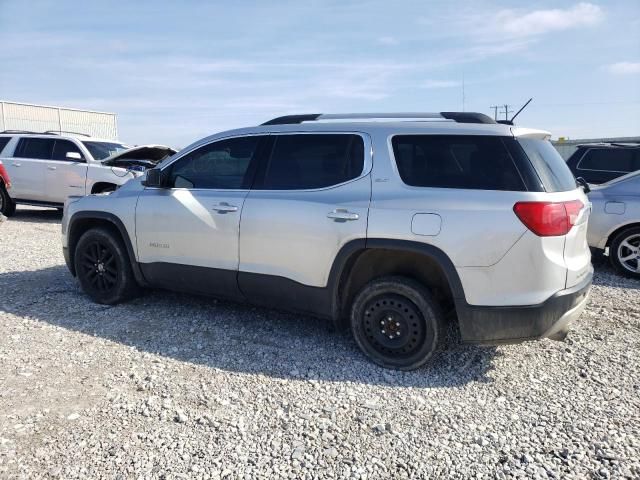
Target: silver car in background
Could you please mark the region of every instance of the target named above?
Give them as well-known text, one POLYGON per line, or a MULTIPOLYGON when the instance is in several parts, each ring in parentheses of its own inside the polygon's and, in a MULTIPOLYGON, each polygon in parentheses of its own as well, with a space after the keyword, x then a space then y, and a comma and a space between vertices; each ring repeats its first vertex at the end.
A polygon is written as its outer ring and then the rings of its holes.
POLYGON ((588 227, 588 242, 590 247, 602 250, 609 256, 612 265, 621 273, 636 278, 640 278, 640 170, 618 178, 598 186, 592 186, 589 198, 593 205, 588 227))

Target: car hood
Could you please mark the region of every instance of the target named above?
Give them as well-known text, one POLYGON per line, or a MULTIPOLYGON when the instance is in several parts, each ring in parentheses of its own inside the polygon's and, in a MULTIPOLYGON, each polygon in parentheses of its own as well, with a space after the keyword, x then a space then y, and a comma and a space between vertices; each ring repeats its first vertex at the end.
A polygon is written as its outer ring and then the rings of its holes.
POLYGON ((156 164, 165 158, 176 153, 176 150, 168 146, 153 144, 133 147, 123 151, 118 152, 102 160, 103 164, 115 166, 132 162, 135 164, 139 162, 147 162, 156 164))

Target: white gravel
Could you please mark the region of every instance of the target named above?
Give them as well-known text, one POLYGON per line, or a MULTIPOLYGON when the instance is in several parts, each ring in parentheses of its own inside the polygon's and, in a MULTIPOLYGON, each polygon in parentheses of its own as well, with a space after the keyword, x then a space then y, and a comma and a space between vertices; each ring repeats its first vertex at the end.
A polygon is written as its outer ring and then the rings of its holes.
POLYGON ((408 373, 388 372, 366 361, 348 335, 332 333, 324 321, 198 297, 155 291, 128 304, 111 307, 92 304, 80 291, 64 265, 60 244, 60 215, 53 210, 23 209, 0 226, 0 478, 371 478, 640 478, 640 283, 617 276, 605 263, 599 260, 590 306, 565 342, 544 341, 496 348, 456 346, 419 371, 408 373))

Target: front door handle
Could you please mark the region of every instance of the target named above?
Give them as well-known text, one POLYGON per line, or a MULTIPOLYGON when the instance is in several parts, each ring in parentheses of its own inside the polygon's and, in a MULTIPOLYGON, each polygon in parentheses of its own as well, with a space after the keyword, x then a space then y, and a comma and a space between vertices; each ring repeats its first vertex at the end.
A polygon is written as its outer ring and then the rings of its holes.
POLYGON ((21 163, 17 163, 15 162, 11 164, 13 165, 11 166, 20 167, 21 165, 21 163))
POLYGON ((55 166, 48 166, 48 168, 47 166, 48 170, 55 170, 58 168, 55 166))
POLYGON ((222 202, 212 207, 213 210, 219 213, 224 213, 235 212, 239 209, 238 208, 237 206, 231 205, 225 202, 222 202))
POLYGON ((333 211, 328 213, 327 216, 328 218, 333 219, 338 222, 352 221, 360 219, 357 213, 350 212, 345 209, 336 209, 333 211))

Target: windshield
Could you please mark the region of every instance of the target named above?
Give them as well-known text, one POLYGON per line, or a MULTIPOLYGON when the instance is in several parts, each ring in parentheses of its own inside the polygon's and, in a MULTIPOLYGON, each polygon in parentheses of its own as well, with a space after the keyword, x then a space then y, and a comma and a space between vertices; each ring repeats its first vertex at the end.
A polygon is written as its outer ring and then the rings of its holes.
POLYGON ((97 141, 83 141, 84 146, 88 149, 92 156, 96 160, 102 160, 114 154, 128 149, 130 148, 120 143, 105 142, 97 141))

